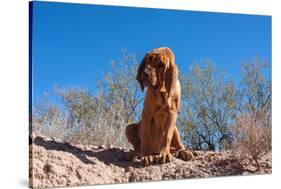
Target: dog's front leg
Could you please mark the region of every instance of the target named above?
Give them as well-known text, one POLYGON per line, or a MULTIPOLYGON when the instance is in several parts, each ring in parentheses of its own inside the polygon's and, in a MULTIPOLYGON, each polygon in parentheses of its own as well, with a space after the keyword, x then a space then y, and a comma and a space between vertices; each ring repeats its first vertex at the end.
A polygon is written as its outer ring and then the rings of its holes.
POLYGON ((176 120, 177 116, 176 112, 170 111, 169 114, 167 121, 165 124, 165 125, 162 132, 163 132, 162 145, 160 153, 158 157, 158 162, 163 163, 169 162, 172 160, 172 156, 170 152, 171 143, 173 135, 175 130, 176 124, 176 120))
POLYGON ((151 152, 150 146, 151 134, 150 129, 151 125, 152 117, 150 112, 146 112, 148 113, 143 113, 143 118, 141 121, 139 130, 140 132, 140 142, 141 140, 140 148, 141 158, 144 165, 149 165, 153 162, 153 158, 151 152))
POLYGON ((142 156, 148 155, 149 151, 149 143, 150 133, 148 131, 149 121, 146 117, 146 119, 142 119, 141 122, 139 130, 140 128, 140 141, 141 139, 140 151, 142 156))

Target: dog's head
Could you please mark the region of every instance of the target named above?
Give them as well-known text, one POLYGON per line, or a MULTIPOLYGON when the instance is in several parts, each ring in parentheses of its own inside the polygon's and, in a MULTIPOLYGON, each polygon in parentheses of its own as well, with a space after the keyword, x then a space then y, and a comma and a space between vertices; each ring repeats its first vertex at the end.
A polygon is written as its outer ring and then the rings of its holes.
POLYGON ((158 48, 151 51, 146 54, 141 63, 138 69, 137 77, 136 78, 140 84, 142 91, 143 91, 145 87, 149 87, 157 90, 160 92, 167 92, 169 96, 173 87, 174 85, 175 87, 178 77, 178 70, 174 60, 174 56, 173 53, 170 48, 162 47, 163 48, 158 48))

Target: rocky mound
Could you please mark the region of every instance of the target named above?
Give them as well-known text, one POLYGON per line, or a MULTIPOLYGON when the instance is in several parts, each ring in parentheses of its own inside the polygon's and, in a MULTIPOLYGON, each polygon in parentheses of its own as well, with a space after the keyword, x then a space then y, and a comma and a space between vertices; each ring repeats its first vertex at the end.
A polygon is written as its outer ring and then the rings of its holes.
POLYGON ((255 169, 249 161, 239 161, 234 155, 229 152, 223 152, 197 151, 197 156, 192 160, 187 162, 174 158, 171 163, 160 165, 154 165, 146 167, 142 166, 140 162, 128 162, 126 158, 129 150, 116 147, 92 146, 75 145, 67 143, 63 143, 58 140, 42 136, 35 136, 30 147, 30 178, 30 186, 34 188, 87 185, 99 184, 120 183, 163 180, 193 178, 198 178, 218 176, 238 175, 259 174, 264 174, 271 173, 271 154, 264 158, 260 162, 260 170, 255 172, 255 169))

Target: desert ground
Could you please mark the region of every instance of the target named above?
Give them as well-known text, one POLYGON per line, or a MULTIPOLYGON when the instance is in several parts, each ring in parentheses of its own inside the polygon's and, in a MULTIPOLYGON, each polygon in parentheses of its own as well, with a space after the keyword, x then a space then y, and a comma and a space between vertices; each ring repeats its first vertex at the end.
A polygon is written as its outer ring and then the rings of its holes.
POLYGON ((30 186, 34 188, 44 188, 64 186, 77 186, 84 185, 107 184, 135 182, 168 180, 194 178, 202 178, 220 176, 241 175, 264 174, 270 174, 272 169, 271 160, 271 153, 260 160, 260 168, 258 171, 249 160, 242 161, 237 159, 234 154, 228 151, 221 152, 203 151, 196 151, 196 157, 190 161, 185 162, 175 157, 172 162, 160 165, 143 166, 140 161, 128 161, 127 156, 131 149, 114 146, 95 146, 91 145, 87 146, 64 143, 54 138, 49 138, 41 135, 37 135, 33 137, 30 147, 30 186))

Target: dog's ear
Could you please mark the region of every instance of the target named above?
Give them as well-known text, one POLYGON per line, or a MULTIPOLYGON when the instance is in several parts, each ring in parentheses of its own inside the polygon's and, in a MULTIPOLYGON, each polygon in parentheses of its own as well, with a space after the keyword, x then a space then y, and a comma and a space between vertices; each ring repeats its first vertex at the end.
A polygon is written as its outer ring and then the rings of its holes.
POLYGON ((170 97, 171 93, 175 87, 177 83, 178 77, 178 70, 177 66, 174 61, 174 57, 172 56, 168 56, 170 62, 169 63, 166 73, 165 85, 167 93, 168 93, 168 97, 170 97))
POLYGON ((142 60, 138 68, 136 79, 139 83, 142 91, 144 90, 144 85, 142 81, 142 73, 145 67, 145 64, 147 55, 145 55, 145 56, 142 60))
POLYGON ((168 92, 167 89, 166 83, 166 79, 168 74, 167 71, 169 67, 170 62, 169 58, 165 55, 162 55, 160 59, 160 63, 162 63, 158 66, 164 68, 162 69, 160 75, 159 73, 160 86, 159 91, 162 92, 168 92))

